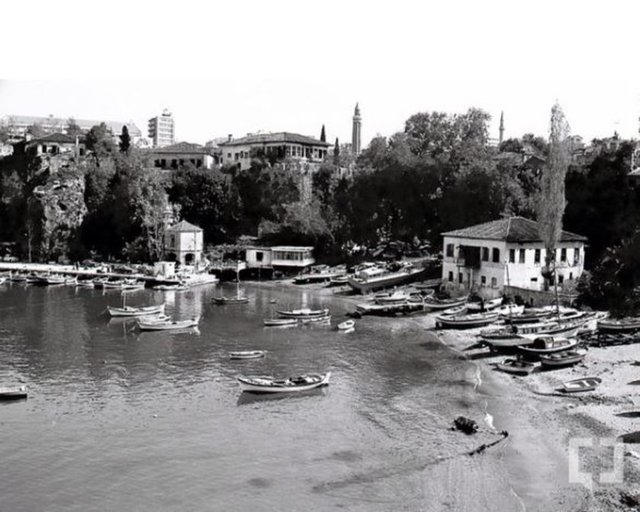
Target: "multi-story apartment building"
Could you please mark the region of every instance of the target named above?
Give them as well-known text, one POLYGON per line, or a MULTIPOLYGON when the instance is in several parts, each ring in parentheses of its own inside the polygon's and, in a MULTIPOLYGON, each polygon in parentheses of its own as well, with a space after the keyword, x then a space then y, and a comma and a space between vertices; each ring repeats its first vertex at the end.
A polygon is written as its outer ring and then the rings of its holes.
POLYGON ((174 119, 171 113, 166 108, 160 116, 149 119, 148 124, 148 134, 152 142, 152 147, 162 147, 171 145, 175 143, 174 119))

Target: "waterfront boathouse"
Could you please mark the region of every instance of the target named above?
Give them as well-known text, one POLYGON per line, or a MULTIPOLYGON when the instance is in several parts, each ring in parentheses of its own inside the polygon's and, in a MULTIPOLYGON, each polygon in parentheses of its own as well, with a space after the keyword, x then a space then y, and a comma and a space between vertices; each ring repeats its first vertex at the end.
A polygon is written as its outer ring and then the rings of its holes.
POLYGON ((254 269, 283 270, 281 271, 301 270, 315 263, 315 259, 312 254, 313 247, 301 246, 287 246, 257 247, 255 246, 246 248, 246 260, 247 268, 254 269))
MULTIPOLYGON (((545 248, 538 231, 538 222, 521 217, 510 217, 461 229, 443 233, 443 282, 455 282, 467 289, 480 292, 487 297, 502 295, 505 286, 541 292, 544 288, 545 248)), ((556 263, 558 284, 561 289, 578 279, 583 272, 585 237, 563 230, 556 251, 556 263)))

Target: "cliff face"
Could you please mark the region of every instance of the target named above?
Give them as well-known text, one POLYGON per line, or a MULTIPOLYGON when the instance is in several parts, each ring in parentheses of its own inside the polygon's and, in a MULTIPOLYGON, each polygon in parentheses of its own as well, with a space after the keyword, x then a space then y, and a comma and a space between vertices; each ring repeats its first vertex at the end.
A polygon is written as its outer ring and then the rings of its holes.
POLYGON ((55 174, 49 174, 45 179, 44 183, 35 187, 29 201, 29 219, 30 223, 28 227, 34 257, 50 260, 68 255, 77 237, 78 231, 87 212, 84 200, 85 182, 83 173, 79 169, 67 168, 55 174))

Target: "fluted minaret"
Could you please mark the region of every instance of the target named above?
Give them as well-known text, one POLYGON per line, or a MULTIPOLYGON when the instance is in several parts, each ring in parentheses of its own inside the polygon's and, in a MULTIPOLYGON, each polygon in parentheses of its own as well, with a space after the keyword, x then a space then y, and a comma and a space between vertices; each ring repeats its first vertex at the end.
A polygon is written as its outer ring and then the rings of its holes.
POLYGON ((501 113, 499 131, 499 144, 502 144, 503 140, 504 132, 504 112, 502 111, 501 113))
POLYGON ((355 157, 359 155, 361 151, 361 119, 359 105, 357 102, 355 109, 353 118, 352 141, 352 151, 355 157))

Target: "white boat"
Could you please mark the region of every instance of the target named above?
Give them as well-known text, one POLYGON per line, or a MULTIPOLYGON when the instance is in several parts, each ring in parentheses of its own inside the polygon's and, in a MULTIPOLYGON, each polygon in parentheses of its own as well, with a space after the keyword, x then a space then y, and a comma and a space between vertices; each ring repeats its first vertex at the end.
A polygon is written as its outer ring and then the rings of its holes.
POLYGON ((4 387, 0 387, 0 400, 12 400, 23 399, 27 398, 27 388, 24 384, 20 386, 4 387))
POLYGON ((41 284, 50 286, 57 285, 61 285, 65 284, 65 277, 61 275, 55 275, 43 275, 37 278, 36 284, 41 284))
POLYGON ((569 381, 563 383, 563 390, 566 392, 578 392, 595 390, 596 388, 602 381, 599 377, 586 377, 584 378, 576 379, 569 381))
POLYGON ((298 325, 298 320, 295 318, 272 318, 270 319, 264 319, 264 325, 268 327, 280 327, 287 326, 298 325))
POLYGON ((284 311, 277 311, 278 315, 283 318, 300 318, 321 317, 329 315, 329 309, 312 310, 308 308, 303 308, 301 309, 290 310, 284 311))
POLYGON ((105 289, 117 289, 125 291, 130 291, 137 290, 146 288, 144 282, 139 282, 135 280, 126 280, 108 281, 102 281, 102 287, 105 289))
POLYGON ((135 318, 139 319, 141 322, 146 323, 154 323, 170 321, 171 319, 172 318, 168 315, 164 314, 159 314, 155 315, 146 316, 138 317, 135 318))
POLYGON ((308 323, 319 324, 330 323, 331 321, 331 315, 322 315, 324 316, 302 317, 297 319, 299 323, 304 324, 310 324, 308 323))
POLYGON ((488 300, 476 301, 469 301, 466 305, 469 312, 480 312, 492 310, 501 306, 503 301, 502 297, 488 300))
POLYGON ((113 317, 125 317, 146 316, 164 313, 165 305, 163 302, 162 304, 150 306, 134 307, 130 306, 116 307, 109 306, 107 307, 109 314, 113 317))
POLYGON ((178 321, 171 321, 171 320, 156 322, 157 321, 145 322, 138 320, 138 326, 141 331, 150 331, 173 330, 185 329, 197 327, 199 322, 199 317, 193 317, 195 318, 178 321))
POLYGON ((324 374, 309 374, 283 379, 276 379, 269 377, 238 377, 237 379, 243 392, 262 393, 284 393, 301 392, 328 385, 331 374, 331 371, 324 374))
POLYGON ((7 277, 5 276, 0 276, 0 284, 5 284, 3 283, 7 282, 7 277))
POLYGON ((515 331, 526 337, 533 339, 542 335, 560 336, 566 338, 570 338, 575 337, 577 333, 583 326, 585 322, 579 320, 577 321, 553 323, 546 327, 543 327, 535 332, 529 333, 524 333, 518 329, 515 331))
POLYGON ((406 263, 398 271, 391 271, 378 267, 372 267, 362 270, 355 275, 348 278, 347 282, 354 290, 360 293, 368 293, 380 289, 387 288, 414 281, 419 279, 424 272, 424 268, 420 267, 415 267, 410 264, 406 263))
POLYGON ((450 316, 455 315, 459 315, 464 314, 467 310, 467 309, 466 305, 459 305, 461 306, 452 307, 441 311, 440 316, 444 315, 448 315, 450 316))
POLYGON ((337 325, 337 329, 340 330, 344 331, 352 329, 355 327, 355 321, 351 319, 340 323, 337 325))
POLYGON ((383 305, 392 304, 397 304, 407 302, 411 297, 411 295, 405 291, 397 291, 389 293, 378 293, 373 296, 373 300, 375 304, 383 305))
POLYGON ((293 282, 296 284, 306 284, 324 282, 329 282, 333 279, 339 278, 345 276, 347 270, 343 267, 331 268, 326 265, 316 265, 318 266, 311 267, 308 272, 302 273, 293 278, 293 282))
POLYGON ((184 290, 188 287, 180 283, 175 283, 177 284, 160 284, 153 286, 154 291, 155 290, 166 291, 179 291, 184 290))
POLYGON ((229 353, 230 359, 251 359, 264 357, 266 354, 266 350, 254 350, 250 351, 234 351, 229 353))
POLYGON ((479 313, 456 315, 440 315, 436 316, 436 327, 441 328, 474 328, 488 325, 498 320, 498 314, 490 312, 491 313, 479 313))

